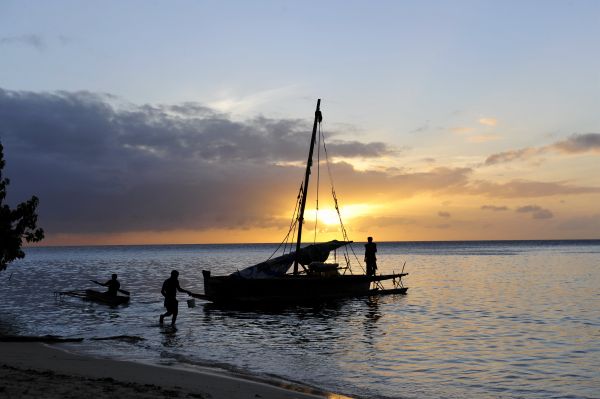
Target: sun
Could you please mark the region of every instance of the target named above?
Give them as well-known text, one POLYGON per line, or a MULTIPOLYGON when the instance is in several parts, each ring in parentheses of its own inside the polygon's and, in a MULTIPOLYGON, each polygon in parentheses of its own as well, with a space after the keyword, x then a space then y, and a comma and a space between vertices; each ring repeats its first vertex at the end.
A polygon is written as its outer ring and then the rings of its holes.
POLYGON ((318 214, 318 218, 319 222, 320 222, 327 225, 338 225, 339 223, 339 218, 337 213, 335 210, 327 209, 325 210, 319 210, 318 214))
MULTIPOLYGON (((372 206, 364 204, 351 204, 353 205, 342 206, 340 209, 342 220, 345 224, 353 219, 370 213, 372 206)), ((335 209, 327 208, 325 209, 319 209, 318 214, 318 223, 330 226, 339 225, 340 221, 338 214, 335 209)), ((315 218, 315 209, 307 209, 305 213, 305 220, 314 222, 315 218)))

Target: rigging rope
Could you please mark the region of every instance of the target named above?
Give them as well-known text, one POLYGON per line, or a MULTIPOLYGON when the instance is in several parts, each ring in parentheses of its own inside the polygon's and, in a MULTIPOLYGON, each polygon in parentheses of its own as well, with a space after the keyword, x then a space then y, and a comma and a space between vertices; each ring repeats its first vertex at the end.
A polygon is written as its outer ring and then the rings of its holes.
MULTIPOLYGON (((338 203, 337 196, 335 190, 333 178, 329 161, 328 154, 325 142, 324 134, 321 132, 323 136, 323 146, 328 173, 332 189, 332 194, 336 211, 339 219, 344 241, 350 241, 350 240, 345 227, 343 223, 338 203)), ((346 246, 346 254, 347 252, 347 247, 349 247, 357 263, 362 271, 366 272, 365 268, 364 268, 354 250, 351 244, 346 246)), ((348 268, 352 275, 352 269, 350 263, 348 259, 346 259, 348 268)))
POLYGON ((282 241, 272 254, 271 254, 267 260, 269 260, 278 252, 282 245, 284 245, 283 254, 285 254, 287 249, 288 243, 290 243, 290 252, 293 244, 291 244, 289 238, 291 234, 292 238, 295 234, 298 219, 297 218, 297 214, 299 210, 300 199, 303 187, 303 182, 300 186, 299 192, 293 213, 288 232, 282 241))
MULTIPOLYGON (((320 175, 320 151, 322 142, 331 187, 331 191, 336 211, 339 221, 344 241, 351 241, 348 234, 342 219, 334 184, 333 177, 327 151, 324 134, 321 128, 321 120, 318 120, 318 127, 317 164, 316 207, 313 244, 316 240, 318 225, 319 197, 320 175)), ((298 227, 300 206, 302 200, 303 187, 305 182, 301 183, 300 187, 288 232, 283 240, 267 260, 271 259, 279 250, 283 246, 283 253, 285 254, 289 243, 290 253, 294 245, 289 238, 295 236, 296 228, 298 227)), ((365 269, 356 254, 351 244, 349 244, 343 248, 345 249, 343 254, 346 265, 344 269, 344 275, 348 271, 353 275, 348 248, 349 247, 357 263, 362 271, 365 272, 365 269)), ((381 282, 376 282, 376 286, 381 286, 381 282)))

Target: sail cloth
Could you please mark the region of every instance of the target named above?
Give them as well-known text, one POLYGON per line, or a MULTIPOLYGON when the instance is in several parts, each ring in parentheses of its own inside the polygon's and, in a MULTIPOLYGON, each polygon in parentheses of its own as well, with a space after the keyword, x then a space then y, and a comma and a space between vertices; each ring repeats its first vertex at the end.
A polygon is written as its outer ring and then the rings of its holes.
POLYGON ((253 279, 272 278, 282 276, 284 275, 293 263, 295 252, 270 259, 266 261, 253 266, 248 267, 240 271, 237 271, 231 274, 231 277, 235 277, 247 279, 253 279))
MULTIPOLYGON (((231 277, 235 277, 249 279, 258 279, 280 277, 286 274, 286 273, 296 258, 296 251, 291 253, 270 259, 253 266, 248 267, 240 271, 237 271, 231 274, 231 277)), ((325 262, 329 256, 330 252, 342 246, 349 244, 352 241, 342 241, 334 240, 325 243, 313 244, 300 249, 298 252, 298 262, 303 265, 308 265, 313 262, 325 262)))

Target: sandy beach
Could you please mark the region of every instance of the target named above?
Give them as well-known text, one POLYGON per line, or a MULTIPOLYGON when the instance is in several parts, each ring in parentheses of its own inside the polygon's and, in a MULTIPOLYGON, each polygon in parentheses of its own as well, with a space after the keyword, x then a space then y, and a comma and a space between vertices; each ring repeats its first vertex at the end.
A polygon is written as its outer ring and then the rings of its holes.
POLYGON ((130 362, 93 358, 61 350, 46 344, 31 342, 0 342, 0 397, 13 398, 80 398, 84 396, 99 398, 112 398, 116 397, 135 398, 243 398, 283 399, 290 398, 304 399, 315 398, 345 398, 345 396, 323 392, 295 385, 281 386, 236 375, 215 369, 189 370, 130 362))

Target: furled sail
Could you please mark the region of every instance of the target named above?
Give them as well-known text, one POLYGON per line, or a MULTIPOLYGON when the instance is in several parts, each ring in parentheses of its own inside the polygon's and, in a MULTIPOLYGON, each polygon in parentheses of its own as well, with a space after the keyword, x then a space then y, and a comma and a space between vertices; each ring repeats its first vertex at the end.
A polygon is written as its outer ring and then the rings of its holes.
MULTIPOLYGON (((279 277, 284 276, 296 258, 296 251, 291 253, 270 259, 266 261, 233 273, 230 276, 235 277, 249 279, 255 279, 279 277)), ((324 243, 312 244, 300 249, 298 256, 298 262, 303 265, 308 265, 313 262, 325 262, 329 256, 330 252, 342 246, 349 244, 352 241, 342 241, 334 240, 324 243)))

